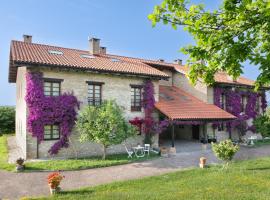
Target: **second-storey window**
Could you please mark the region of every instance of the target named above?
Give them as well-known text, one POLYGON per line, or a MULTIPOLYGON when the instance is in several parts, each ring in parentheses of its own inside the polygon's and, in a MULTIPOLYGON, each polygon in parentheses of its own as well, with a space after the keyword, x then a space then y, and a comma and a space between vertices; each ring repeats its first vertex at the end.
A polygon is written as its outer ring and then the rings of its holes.
POLYGON ((141 106, 142 96, 142 86, 138 85, 131 85, 131 111, 141 111, 141 108, 142 104, 141 106))
POLYGON ((224 111, 226 108, 226 97, 224 93, 221 94, 220 103, 221 107, 224 111))
POLYGON ((247 101, 247 96, 246 95, 242 95, 241 98, 241 112, 245 112, 247 101))
POLYGON ((60 96, 61 90, 61 81, 63 80, 57 79, 49 79, 45 78, 44 81, 44 95, 47 96, 60 96))
POLYGON ((95 106, 101 105, 102 101, 102 84, 104 83, 100 82, 87 82, 88 84, 88 105, 95 106))

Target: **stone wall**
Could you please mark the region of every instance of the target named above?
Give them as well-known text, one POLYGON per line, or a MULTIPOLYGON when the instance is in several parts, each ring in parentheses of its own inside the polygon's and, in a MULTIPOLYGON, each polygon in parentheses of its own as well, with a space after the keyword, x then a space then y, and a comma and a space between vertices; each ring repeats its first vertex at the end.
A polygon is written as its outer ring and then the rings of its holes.
POLYGON ((201 100, 205 102, 208 102, 208 98, 211 98, 209 97, 208 96, 208 87, 204 84, 202 82, 198 81, 196 85, 194 86, 190 83, 188 78, 183 74, 178 72, 174 72, 176 73, 173 73, 173 82, 172 80, 173 85, 180 88, 194 96, 201 100))
MULTIPOLYGON (((85 81, 90 81, 105 82, 102 86, 102 100, 110 100, 114 99, 118 105, 120 105, 123 109, 125 117, 128 120, 132 119, 135 117, 144 117, 144 112, 135 112, 131 111, 131 93, 130 84, 142 85, 144 80, 143 78, 123 76, 98 74, 82 72, 60 71, 51 70, 45 67, 41 69, 44 78, 52 78, 63 79, 61 86, 61 92, 72 92, 78 99, 81 103, 81 108, 88 104, 87 99, 88 85, 85 81)), ((102 149, 100 145, 92 143, 80 143, 78 140, 79 135, 74 128, 74 130, 70 139, 70 148, 63 148, 55 157, 79 157, 101 155, 102 149)), ((27 158, 36 158, 37 152, 37 147, 36 138, 34 138, 28 134, 27 139, 27 158)), ((44 141, 38 146, 40 158, 50 157, 48 151, 55 142, 55 141, 44 141)), ((133 138, 130 138, 127 142, 127 146, 132 146, 143 143, 143 136, 137 136, 133 138)), ((112 154, 126 151, 123 145, 115 145, 115 146, 108 148, 108 153, 112 154)), ((153 80, 156 101, 158 101, 158 97, 159 93, 157 80, 153 80)), ((158 146, 158 136, 154 140, 154 146, 158 146)))

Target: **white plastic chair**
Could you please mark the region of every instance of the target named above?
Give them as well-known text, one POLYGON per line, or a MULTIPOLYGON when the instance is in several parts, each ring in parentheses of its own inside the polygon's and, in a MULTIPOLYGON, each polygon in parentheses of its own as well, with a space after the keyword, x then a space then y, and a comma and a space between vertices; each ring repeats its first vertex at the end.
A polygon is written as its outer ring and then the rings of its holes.
POLYGON ((127 149, 126 145, 124 145, 125 147, 125 149, 128 155, 128 158, 132 158, 132 156, 134 152, 132 150, 128 150, 128 147, 127 149))
POLYGON ((150 144, 145 144, 144 147, 144 152, 146 152, 149 156, 150 152, 150 144))

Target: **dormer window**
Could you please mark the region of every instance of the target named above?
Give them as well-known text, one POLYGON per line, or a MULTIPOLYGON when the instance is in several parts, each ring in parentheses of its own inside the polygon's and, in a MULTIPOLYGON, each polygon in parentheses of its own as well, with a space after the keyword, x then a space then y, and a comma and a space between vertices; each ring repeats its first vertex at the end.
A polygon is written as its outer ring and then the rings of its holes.
POLYGON ((63 52, 62 51, 54 50, 48 50, 49 54, 59 55, 63 55, 63 52))
POLYGON ((95 58, 95 56, 87 54, 81 54, 80 57, 82 58, 86 58, 91 59, 95 58))

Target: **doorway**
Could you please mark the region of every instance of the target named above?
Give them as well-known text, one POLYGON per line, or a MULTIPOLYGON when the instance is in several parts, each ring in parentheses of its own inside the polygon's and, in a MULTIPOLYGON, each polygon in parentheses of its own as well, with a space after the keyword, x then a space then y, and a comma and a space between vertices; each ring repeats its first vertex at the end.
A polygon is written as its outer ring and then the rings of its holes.
POLYGON ((200 134, 200 126, 198 125, 193 125, 192 128, 192 138, 196 140, 197 140, 201 139, 199 138, 200 134))

